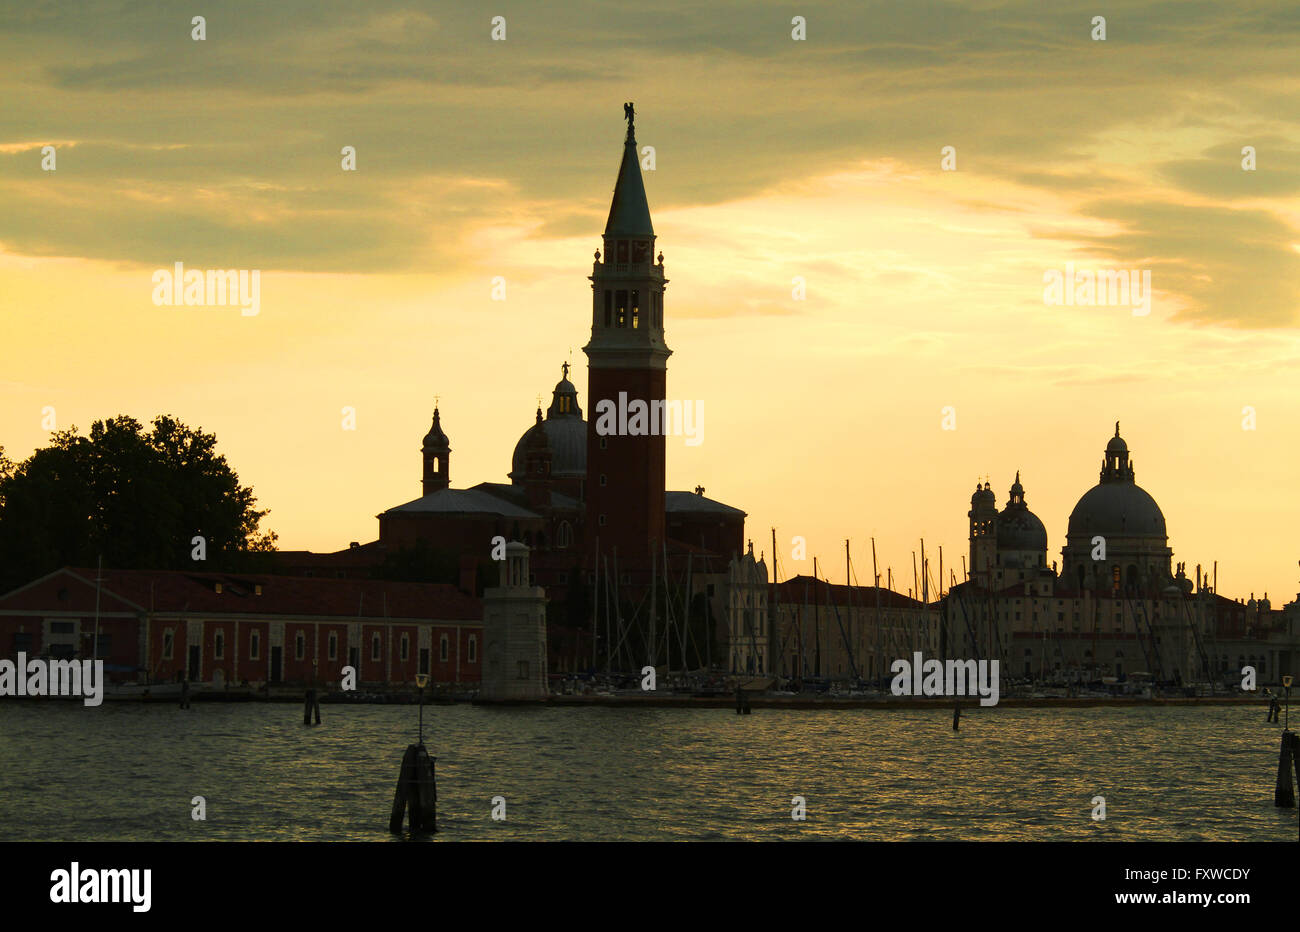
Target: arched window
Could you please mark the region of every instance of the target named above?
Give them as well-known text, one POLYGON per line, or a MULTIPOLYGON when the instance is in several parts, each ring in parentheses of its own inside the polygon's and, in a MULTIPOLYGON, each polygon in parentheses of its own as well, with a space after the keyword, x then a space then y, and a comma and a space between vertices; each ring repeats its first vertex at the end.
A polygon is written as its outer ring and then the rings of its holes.
POLYGON ((225 636, 223 631, 216 631, 214 639, 214 655, 215 659, 220 660, 224 659, 225 636))
POLYGON ((381 658, 381 641, 379 633, 373 633, 371 642, 372 652, 372 661, 379 661, 381 658))
POLYGON ((557 547, 560 549, 566 549, 572 545, 572 528, 568 521, 561 521, 557 533, 557 547))
POLYGON ((449 640, 447 634, 440 635, 439 650, 439 657, 441 662, 447 662, 449 655, 449 640))

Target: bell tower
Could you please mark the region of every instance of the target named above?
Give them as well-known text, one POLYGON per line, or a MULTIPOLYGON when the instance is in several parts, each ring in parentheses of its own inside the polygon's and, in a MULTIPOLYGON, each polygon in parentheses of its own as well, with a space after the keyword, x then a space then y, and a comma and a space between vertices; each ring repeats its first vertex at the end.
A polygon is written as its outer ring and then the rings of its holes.
POLYGON ((427 495, 449 487, 449 460, 450 450, 448 438, 441 428, 438 408, 435 403, 432 426, 424 438, 422 448, 423 473, 422 478, 422 494, 427 495))
POLYGON ((663 544, 665 528, 665 441, 666 361, 671 353, 664 341, 663 300, 665 285, 663 255, 654 258, 655 237, 638 158, 632 103, 626 103, 623 110, 628 124, 623 154, 603 239, 603 255, 597 250, 592 275, 593 305, 591 339, 583 349, 588 358, 590 416, 588 422, 586 501, 587 540, 606 553, 617 546, 620 560, 646 558, 663 544))

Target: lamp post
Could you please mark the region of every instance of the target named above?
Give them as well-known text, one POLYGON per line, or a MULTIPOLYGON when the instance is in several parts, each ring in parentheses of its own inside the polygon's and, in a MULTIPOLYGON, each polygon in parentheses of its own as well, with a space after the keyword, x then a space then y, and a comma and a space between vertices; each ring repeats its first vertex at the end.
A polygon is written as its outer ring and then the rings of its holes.
POLYGON ((1289 697, 1293 679, 1292 675, 1283 675, 1283 682, 1286 692, 1286 713, 1285 711, 1286 720, 1284 723, 1284 731, 1289 729, 1289 697))
POLYGON ((418 743, 423 746, 422 729, 422 706, 423 690, 429 680, 428 674, 416 674, 416 680, 419 691, 419 738, 418 743))

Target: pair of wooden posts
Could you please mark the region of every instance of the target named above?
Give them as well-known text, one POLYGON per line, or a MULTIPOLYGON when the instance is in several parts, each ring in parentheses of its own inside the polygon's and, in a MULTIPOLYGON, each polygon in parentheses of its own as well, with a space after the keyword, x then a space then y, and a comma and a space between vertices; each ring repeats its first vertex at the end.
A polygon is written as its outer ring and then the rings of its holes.
POLYGON ((737 686, 736 693, 736 713, 746 715, 751 714, 751 709, 750 700, 747 694, 742 687, 737 686))

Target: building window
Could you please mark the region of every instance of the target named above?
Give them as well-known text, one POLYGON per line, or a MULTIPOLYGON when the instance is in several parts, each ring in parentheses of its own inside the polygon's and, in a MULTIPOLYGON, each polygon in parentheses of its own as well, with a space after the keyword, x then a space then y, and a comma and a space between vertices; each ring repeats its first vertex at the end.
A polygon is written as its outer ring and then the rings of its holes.
POLYGON ((446 634, 440 635, 439 650, 439 657, 441 662, 446 662, 449 658, 449 640, 446 634))
POLYGON ((303 660, 305 656, 305 637, 302 632, 298 632, 295 637, 295 656, 297 660, 303 660))
POLYGON ((566 521, 562 521, 557 532, 557 549, 566 549, 572 545, 573 534, 570 524, 566 521))
POLYGON ((599 444, 600 449, 607 449, 608 444, 607 443, 608 438, 605 436, 601 436, 599 444))
POLYGON ((337 659, 338 643, 338 636, 337 632, 330 632, 328 639, 328 659, 332 661, 337 659))
POLYGON ((619 264, 626 264, 628 261, 629 247, 628 241, 624 240, 619 240, 616 244, 616 262, 619 264))
MULTIPOLYGON (((96 656, 102 658, 111 655, 111 634, 100 634, 97 639, 96 646, 96 656)), ((1262 664, 1259 670, 1263 671, 1262 664)))
POLYGON ((372 661, 379 661, 381 658, 381 639, 379 633, 373 633, 371 643, 372 651, 372 661))
POLYGON ((219 660, 224 660, 224 655, 225 637, 223 631, 217 631, 214 636, 214 659, 219 660))
POLYGON ((403 633, 400 640, 400 659, 403 661, 407 661, 409 657, 409 634, 403 633))
POLYGON ((477 635, 470 635, 468 639, 468 661, 473 664, 477 659, 477 635))
POLYGON ((168 628, 164 630, 163 639, 163 660, 174 660, 174 629, 168 628))
POLYGON ((631 329, 639 329, 639 290, 631 290, 631 303, 630 307, 631 313, 631 329))
POLYGON ((605 514, 600 514, 598 517, 598 525, 602 527, 607 525, 607 518, 605 514))
POLYGON ((528 661, 518 661, 518 679, 527 679, 529 674, 529 665, 528 661))
POLYGON ((13 640, 14 652, 30 653, 32 649, 33 639, 32 633, 26 632, 14 633, 13 640))
POLYGON ((74 626, 73 622, 56 622, 51 622, 50 629, 52 634, 69 634, 74 633, 74 626))
POLYGON ((255 630, 250 633, 250 660, 260 660, 260 632, 255 630))
POLYGON ((599 485, 604 488, 607 484, 607 478, 606 474, 599 474, 599 485))
POLYGON ((604 326, 607 327, 611 326, 613 296, 612 291, 608 289, 604 291, 604 326))
POLYGON ((615 314, 616 326, 620 328, 626 328, 627 306, 628 292, 625 290, 617 290, 615 294, 615 314))

